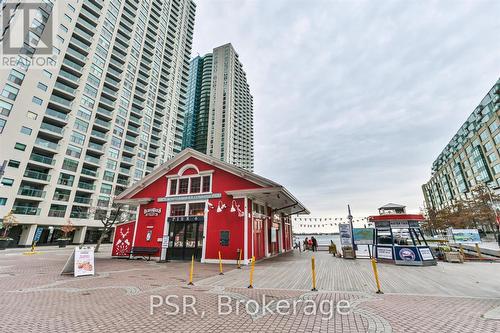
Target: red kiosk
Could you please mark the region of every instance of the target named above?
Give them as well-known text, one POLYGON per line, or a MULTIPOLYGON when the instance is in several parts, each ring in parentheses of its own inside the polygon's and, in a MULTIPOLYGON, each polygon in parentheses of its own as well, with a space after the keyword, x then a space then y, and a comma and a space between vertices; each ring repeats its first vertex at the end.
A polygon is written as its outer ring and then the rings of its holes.
MULTIPOLYGON (((247 264, 252 256, 259 259, 290 251, 292 247, 291 215, 310 213, 292 194, 279 184, 238 167, 218 160, 191 149, 186 149, 120 194, 113 202, 137 206, 137 220, 133 225, 133 236, 131 248, 148 248, 154 257, 164 260, 190 260, 192 255, 202 262, 218 262, 218 253, 221 252, 224 263, 236 263, 241 250, 242 264, 247 264)), ((120 228, 116 228, 115 239, 119 238, 120 228)))

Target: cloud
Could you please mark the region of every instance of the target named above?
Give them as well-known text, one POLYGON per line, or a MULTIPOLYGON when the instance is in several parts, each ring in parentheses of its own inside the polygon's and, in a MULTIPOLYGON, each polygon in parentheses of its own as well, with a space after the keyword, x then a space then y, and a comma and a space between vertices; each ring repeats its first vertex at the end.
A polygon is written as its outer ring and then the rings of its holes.
POLYGON ((377 207, 388 202, 400 202, 416 212, 423 204, 421 185, 430 178, 430 168, 434 160, 499 76, 500 45, 498 40, 500 1, 333 1, 321 0, 251 1, 206 0, 197 2, 197 9, 193 51, 202 54, 223 43, 232 42, 246 70, 254 100, 256 172, 284 184, 316 214, 346 215, 345 206, 350 203, 356 215, 375 214, 377 207))

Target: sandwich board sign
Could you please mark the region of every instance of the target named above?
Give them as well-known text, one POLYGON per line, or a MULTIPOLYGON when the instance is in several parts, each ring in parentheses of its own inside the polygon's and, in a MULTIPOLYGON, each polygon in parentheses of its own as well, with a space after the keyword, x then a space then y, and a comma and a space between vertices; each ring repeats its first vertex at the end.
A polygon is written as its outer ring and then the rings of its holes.
POLYGON ((60 275, 67 274, 72 274, 76 277, 80 276, 95 275, 94 252, 94 247, 75 247, 74 250, 68 259, 60 275))

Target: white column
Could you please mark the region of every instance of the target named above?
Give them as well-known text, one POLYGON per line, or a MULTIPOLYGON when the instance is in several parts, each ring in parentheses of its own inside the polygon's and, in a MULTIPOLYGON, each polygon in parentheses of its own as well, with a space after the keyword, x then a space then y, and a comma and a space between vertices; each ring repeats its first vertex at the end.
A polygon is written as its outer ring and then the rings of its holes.
POLYGON ((209 207, 209 200, 206 201, 204 216, 203 234, 202 253, 201 262, 204 263, 206 258, 207 235, 208 216, 210 208, 209 207))
MULTIPOLYGON (((246 265, 248 264, 248 218, 248 214, 245 214, 244 217, 244 257, 243 264, 246 265)), ((248 208, 248 200, 246 196, 244 199, 244 211, 247 212, 248 208)))
MULTIPOLYGON (((166 236, 169 236, 169 225, 168 218, 170 214, 170 204, 167 203, 167 207, 166 209, 164 225, 163 236, 163 240, 165 240, 166 236)), ((161 262, 167 259, 167 253, 168 249, 162 242, 162 246, 160 255, 160 259, 159 261, 161 262)), ((136 228, 137 228, 138 220, 137 218, 136 224, 136 228)), ((135 234, 134 232, 134 236, 135 238, 135 234)))
MULTIPOLYGON (((266 216, 264 224, 264 228, 265 232, 264 231, 265 249, 265 256, 268 257, 270 256, 269 252, 269 248, 268 241, 269 241, 268 236, 268 219, 266 216)), ((267 208, 266 206, 266 210, 267 212, 267 208)))
POLYGON ((73 244, 83 244, 84 242, 87 229, 87 226, 83 226, 76 229, 75 232, 73 239, 73 244))
POLYGON ((18 245, 23 246, 31 246, 33 241, 37 226, 36 224, 33 224, 29 225, 23 225, 22 227, 22 231, 18 245))
POLYGON ((283 240, 284 222, 283 217, 282 215, 280 219, 279 236, 279 252, 282 253, 284 252, 283 240))

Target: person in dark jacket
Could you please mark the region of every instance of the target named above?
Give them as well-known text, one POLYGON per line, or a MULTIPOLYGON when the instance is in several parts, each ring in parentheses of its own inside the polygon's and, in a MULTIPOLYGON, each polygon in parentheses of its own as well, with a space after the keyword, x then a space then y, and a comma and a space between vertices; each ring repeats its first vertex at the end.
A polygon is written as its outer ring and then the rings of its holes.
POLYGON ((312 242, 312 248, 313 252, 316 252, 317 250, 318 245, 317 241, 314 236, 311 238, 312 242))

